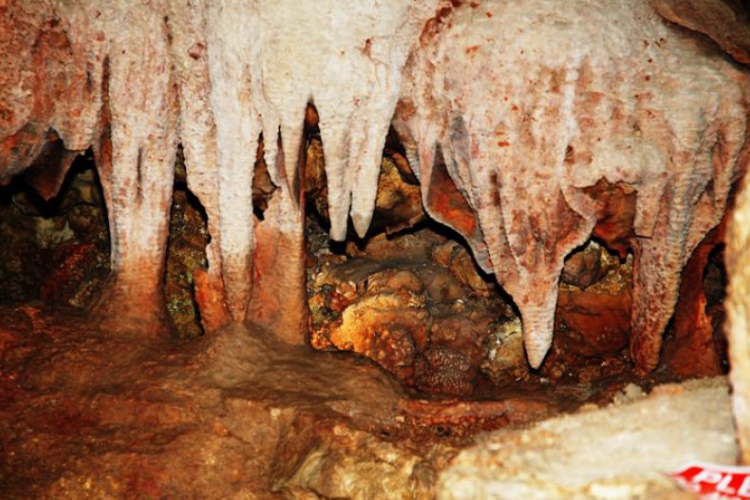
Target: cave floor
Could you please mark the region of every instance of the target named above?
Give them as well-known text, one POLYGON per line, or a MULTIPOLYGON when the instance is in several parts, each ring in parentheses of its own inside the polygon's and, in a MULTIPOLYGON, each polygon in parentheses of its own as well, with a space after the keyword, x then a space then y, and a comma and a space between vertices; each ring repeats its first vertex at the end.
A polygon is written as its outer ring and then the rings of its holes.
MULTIPOLYGON (((186 343, 144 337, 133 324, 130 335, 105 331, 84 316, 62 312, 50 313, 30 305, 0 308, 4 320, 0 333, 0 495, 7 499, 43 498, 70 499, 147 498, 432 498, 439 472, 482 431, 525 426, 577 408, 586 402, 611 400, 622 385, 610 384, 607 392, 587 386, 507 387, 488 399, 427 398, 407 392, 371 362, 349 354, 314 351, 308 347, 283 344, 271 334, 251 325, 235 325, 217 334, 186 343)), ((699 405, 695 414, 706 413, 699 405)))

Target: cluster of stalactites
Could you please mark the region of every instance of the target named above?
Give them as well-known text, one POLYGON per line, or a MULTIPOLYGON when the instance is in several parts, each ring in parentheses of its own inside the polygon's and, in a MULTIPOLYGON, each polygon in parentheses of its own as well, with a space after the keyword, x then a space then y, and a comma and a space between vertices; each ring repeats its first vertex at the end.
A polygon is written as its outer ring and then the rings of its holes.
MULTIPOLYGON (((297 170, 303 132, 302 121, 308 102, 316 105, 325 151, 332 239, 344 240, 350 215, 357 233, 364 235, 372 218, 383 146, 399 95, 402 69, 426 19, 434 14, 437 0, 417 2, 398 0, 357 2, 345 6, 338 2, 252 1, 58 2, 49 0, 26 5, 17 2, 0 8, 0 44, 12 58, 2 58, 0 133, 3 177, 9 177, 39 154, 48 130, 54 131, 69 150, 84 150, 92 144, 98 157, 112 235, 113 296, 148 296, 133 312, 141 315, 143 304, 157 298, 148 290, 159 290, 172 181, 171 170, 178 142, 184 146, 189 185, 206 209, 212 241, 208 249, 209 269, 195 280, 205 322, 215 327, 229 320, 244 321, 254 297, 253 284, 264 271, 253 265, 258 253, 252 204, 252 187, 256 151, 263 136, 265 163, 277 190, 265 217, 272 229, 265 244, 263 265, 294 265, 302 226, 297 170)), ((267 286, 277 288, 278 297, 291 294, 284 286, 299 288, 298 278, 279 271, 275 281, 265 272, 267 286)))
MULTIPOLYGON (((697 244, 723 217, 732 184, 747 166, 750 81, 747 71, 727 61, 712 47, 666 25, 647 0, 612 3, 582 0, 561 6, 548 1, 492 0, 457 8, 433 30, 425 46, 414 57, 405 92, 409 102, 395 124, 406 139, 412 162, 419 165, 426 200, 436 151, 442 152, 450 176, 476 213, 483 239, 464 233, 475 248, 486 244, 486 266, 514 299, 522 315, 527 356, 532 367, 540 366, 551 344, 559 278, 566 255, 589 239, 606 206, 587 190, 601 180, 628 185, 637 191, 632 246, 634 265, 631 357, 644 372, 657 366, 663 332, 673 312, 679 289, 680 273, 697 244)), ((441 216, 439 207, 426 207, 441 216)))
POLYGON ((613 3, 583 0, 560 6, 544 0, 486 0, 472 3, 398 0, 354 2, 156 0, 151 2, 47 1, 0 6, 0 47, 11 56, 0 59, 0 171, 6 179, 37 156, 51 131, 72 151, 94 146, 110 220, 113 278, 104 302, 137 315, 157 314, 175 153, 179 142, 184 146, 189 185, 206 209, 211 236, 207 271, 195 274, 196 291, 203 321, 210 331, 229 321, 261 318, 300 342, 304 325, 303 219, 299 178, 303 114, 310 101, 316 105, 325 157, 332 239, 345 239, 349 218, 360 237, 367 232, 375 202, 383 143, 399 101, 395 123, 422 184, 423 202, 431 216, 464 234, 482 268, 493 271, 522 312, 528 361, 538 368, 551 344, 558 281, 565 256, 590 237, 604 205, 585 191, 601 180, 631 185, 638 193, 632 245, 635 256, 632 355, 642 370, 652 369, 657 362, 661 336, 675 303, 681 270, 698 241, 722 218, 731 185, 746 161, 748 75, 697 41, 666 26, 647 0, 613 3), (276 189, 261 225, 253 220, 252 189, 256 151, 262 136, 265 162, 276 189), (439 152, 446 167, 433 168, 439 152))

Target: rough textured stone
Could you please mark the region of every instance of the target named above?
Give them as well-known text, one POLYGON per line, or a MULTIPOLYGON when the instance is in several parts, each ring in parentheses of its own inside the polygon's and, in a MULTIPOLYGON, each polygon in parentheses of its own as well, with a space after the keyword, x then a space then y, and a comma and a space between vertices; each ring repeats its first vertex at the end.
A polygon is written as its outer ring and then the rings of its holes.
MULTIPOLYGON (((309 284, 311 319, 311 343, 315 348, 352 351, 371 358, 406 384, 428 392, 458 395, 471 393, 478 368, 486 352, 485 340, 491 325, 499 315, 508 314, 508 305, 503 303, 497 295, 477 294, 446 268, 431 263, 426 245, 442 245, 431 231, 420 231, 414 234, 396 237, 390 241, 400 252, 384 251, 383 247, 372 249, 369 245, 355 257, 322 264, 312 270, 309 284), (407 251, 404 247, 413 239, 424 240, 407 251), (402 238, 408 241, 404 244, 397 242, 402 238), (451 379, 456 383, 438 382, 451 379)), ((471 271, 479 279, 470 256, 464 251, 471 271)), ((325 253, 317 260, 322 262, 325 253)), ((522 357, 522 348, 517 353, 522 357)))
POLYGON ((728 293, 726 305, 727 310, 726 331, 729 342, 730 364, 730 375, 733 391, 733 406, 742 453, 742 461, 746 464, 750 464, 750 333, 750 269, 750 179, 746 176, 743 180, 742 185, 735 204, 735 208, 730 217, 727 242, 726 261, 729 277, 728 293))
POLYGON ((481 437, 476 445, 461 452, 440 475, 436 495, 440 500, 505 499, 531 498, 540 500, 567 499, 573 498, 590 500, 672 498, 693 498, 691 494, 681 494, 662 473, 678 469, 688 461, 699 460, 732 465, 737 453, 728 391, 724 380, 717 379, 712 382, 685 387, 665 386, 647 398, 625 404, 549 420, 526 430, 505 431, 481 437))
POLYGON ((485 374, 496 384, 507 381, 509 377, 517 381, 526 375, 526 361, 523 355, 523 330, 520 318, 502 324, 490 334, 487 340, 488 346, 486 358, 481 365, 481 371, 485 374))
MULTIPOLYGON (((0 171, 5 181, 41 157, 56 159, 37 183, 46 197, 55 189, 74 152, 94 148, 109 214, 112 273, 97 308, 101 318, 133 316, 158 329, 166 317, 161 295, 174 162, 178 142, 183 144, 190 188, 205 208, 211 241, 207 250, 208 268, 195 274, 197 299, 207 331, 249 317, 293 341, 304 342, 304 171, 304 120, 321 135, 332 238, 345 239, 349 214, 358 235, 367 233, 377 201, 377 183, 408 177, 407 165, 396 153, 381 177, 381 152, 399 96, 399 127, 428 214, 463 234, 481 268, 492 272, 517 303, 524 320, 527 353, 532 366, 539 367, 551 343, 556 290, 565 257, 589 238, 598 222, 618 226, 616 187, 597 193, 596 185, 625 186, 635 198, 630 245, 635 253, 631 354, 640 369, 650 371, 657 364, 662 333, 676 302, 680 272, 698 242, 722 217, 730 186, 744 167, 748 77, 700 39, 666 25, 647 0, 621 2, 611 9, 591 0, 561 10, 542 0, 503 2, 375 2, 341 8, 337 4, 180 2, 161 0, 144 4, 83 2, 4 3, 0 23, 0 45, 11 57, 3 60, 0 100, 0 171), (264 193, 263 221, 253 219, 253 183, 264 193), (260 156, 268 170, 265 182, 253 174, 260 156)), ((717 16, 699 18, 729 20, 703 32, 739 34, 743 10, 715 2, 717 16)), ((409 183, 381 192, 383 207, 413 206, 417 187, 409 183)), ((419 219, 418 211, 400 214, 396 227, 419 219)), ((674 1, 671 11, 689 25, 674 1)), ((622 230, 611 244, 624 246, 622 230)))
POLYGON ((164 0, 146 4, 73 2, 0 5, 0 41, 4 53, 16 55, 3 60, 0 100, 0 175, 4 180, 30 165, 48 143, 60 142, 72 152, 94 147, 110 220, 112 274, 98 308, 103 317, 131 315, 154 325, 163 324, 165 312, 161 296, 174 159, 179 141, 183 144, 190 188, 205 207, 212 239, 208 249, 208 269, 196 276, 197 296, 205 326, 211 331, 231 320, 241 321, 249 314, 257 321, 300 343, 305 322, 302 214, 297 166, 307 103, 312 99, 316 105, 327 158, 326 167, 333 237, 344 239, 350 207, 356 230, 364 235, 372 217, 382 149, 399 92, 401 70, 424 20, 432 15, 435 2, 362 4, 344 16, 332 15, 334 4, 305 7, 293 2, 266 4, 183 2, 164 0), (261 132, 266 139, 263 154, 270 178, 277 187, 264 213, 264 221, 254 228, 252 200, 255 156, 261 132), (303 20, 312 30, 289 29, 303 20))
POLYGON ((269 498, 431 498, 438 471, 445 467, 449 458, 476 433, 509 425, 522 425, 557 413, 570 397, 542 401, 521 391, 497 401, 420 400, 408 398, 386 374, 369 362, 280 342, 273 334, 253 326, 234 325, 217 335, 205 336, 189 344, 159 341, 135 342, 102 331, 80 316, 50 315, 32 307, 16 309, 0 306, 0 313, 7 319, 0 328, 0 432, 7 438, 0 452, 0 493, 4 499, 88 498, 198 498, 215 499, 269 498))
POLYGON ((684 270, 680 290, 680 294, 673 319, 674 336, 669 343, 665 343, 663 355, 665 368, 678 377, 684 377, 688 374, 693 377, 709 377, 726 373, 722 362, 726 357, 722 344, 723 333, 714 320, 717 310, 709 310, 706 281, 710 256, 722 242, 726 225, 722 223, 718 228, 710 232, 693 253, 684 270))
POLYGON ((344 498, 354 500, 427 500, 434 497, 433 489, 436 473, 433 463, 421 455, 422 450, 409 451, 402 446, 380 440, 369 434, 353 431, 343 425, 332 429, 332 439, 310 450, 292 476, 277 484, 278 489, 294 500, 306 500, 312 498, 344 498), (364 482, 363 478, 378 478, 378 481, 364 482))
POLYGON ((605 253, 606 257, 600 263, 607 273, 598 282, 583 289, 578 287, 564 284, 560 286, 557 307, 556 322, 565 340, 566 350, 586 356, 594 357, 616 353, 627 345, 631 327, 630 323, 632 295, 632 257, 620 263, 618 258, 605 253))
POLYGON ((652 0, 655 7, 659 13, 667 19, 682 26, 705 34, 721 46, 721 48, 741 63, 750 64, 750 8, 741 0, 652 0))
POLYGON ((594 241, 590 242, 581 250, 572 254, 566 261, 561 276, 561 282, 581 288, 585 288, 599 281, 606 276, 608 269, 604 264, 606 250, 594 241))
MULTIPOLYGON (((712 43, 663 22, 647 0, 606 3, 582 0, 565 9, 547 0, 511 0, 336 3, 179 1, 123 2, 43 0, 0 4, 0 77, 0 183, 22 172, 45 200, 54 195, 75 155, 93 149, 108 213, 111 273, 93 313, 103 323, 63 339, 34 304, 4 314, 14 332, 2 334, 2 426, 14 449, 0 458, 12 493, 26 494, 28 485, 51 497, 168 496, 184 488, 200 496, 247 497, 271 492, 269 455, 317 419, 360 420, 358 425, 388 433, 398 411, 416 409, 371 366, 301 350, 306 326, 304 212, 305 127, 319 129, 332 238, 344 240, 350 220, 360 237, 368 231, 377 204, 382 149, 400 95, 398 122, 426 212, 463 235, 482 269, 492 272, 520 306, 529 364, 539 368, 550 346, 559 279, 567 255, 595 235, 620 253, 634 249, 631 356, 643 372, 656 367, 664 328, 674 308, 681 271, 695 247, 724 214, 731 185, 747 167, 748 72, 723 57, 712 43), (207 266, 193 275, 204 328, 215 335, 179 353, 149 337, 167 324, 163 282, 177 143, 184 145, 188 186, 206 210, 208 233, 207 266), (242 324, 249 318, 272 329, 275 336, 259 339, 242 324), (292 411, 267 412, 282 423, 265 421, 266 403, 281 401, 292 411), (138 342, 116 335, 124 330, 139 334, 138 342), (363 376, 342 377, 344 369, 362 372, 363 376), (199 467, 204 474, 184 476, 199 467)), ((462 285, 433 267, 416 282, 406 273, 384 280, 373 302, 401 301, 410 294, 440 303, 433 345, 422 340, 425 317, 411 318, 415 333, 392 336, 348 331, 342 343, 391 353, 393 370, 412 358, 416 385, 451 394, 470 392, 487 320, 464 302, 462 285), (450 320, 444 311, 467 315, 467 321, 450 320)), ((741 253, 746 245, 739 212, 729 258, 735 275, 732 330, 736 415, 747 424, 747 381, 741 253)), ((742 4, 707 2, 720 17, 661 8, 664 15, 709 35, 741 62, 744 49, 742 4), (693 19, 711 24, 696 29, 693 19)), ((395 153, 387 164, 383 208, 409 207, 399 218, 411 224, 418 218, 417 190, 406 163, 395 153)), ((458 429, 515 422, 547 412, 546 406, 512 402, 486 406, 458 429)), ((425 405, 422 429, 458 421, 469 406, 425 405)), ((362 294, 357 281, 341 280, 326 307, 343 315, 362 294)), ((38 228, 40 245, 57 246, 75 230, 69 223, 44 221, 38 228)), ((81 246, 64 251, 55 281, 68 278, 88 250, 81 246)), ((485 293, 471 272, 467 253, 451 269, 480 296, 485 293)), ((280 450, 277 472, 293 474, 303 451, 280 450)), ((547 370, 555 380, 568 366, 556 358, 547 370)), ((51 283, 42 292, 49 297, 65 295, 51 283)), ((386 326, 400 319, 389 311, 386 326)))
POLYGON ((0 249, 0 300, 22 303, 41 300, 48 304, 86 307, 96 300, 99 290, 109 271, 106 217, 95 172, 90 161, 80 160, 68 174, 65 190, 53 199, 45 200, 18 179, 0 190, 0 236, 4 242, 0 249))

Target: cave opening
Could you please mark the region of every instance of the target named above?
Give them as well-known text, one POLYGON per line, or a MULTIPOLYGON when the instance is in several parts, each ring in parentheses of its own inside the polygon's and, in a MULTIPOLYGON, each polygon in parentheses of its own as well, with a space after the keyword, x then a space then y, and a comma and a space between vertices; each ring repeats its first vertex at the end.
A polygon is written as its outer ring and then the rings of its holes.
MULTIPOLYGON (((73 160, 57 191, 43 195, 44 191, 35 187, 34 170, 15 176, 7 185, 0 187, 0 232, 3 243, 0 270, 0 301, 7 304, 65 306, 85 308, 96 298, 110 270, 107 216, 92 152, 91 149, 73 160)), ((61 158, 43 157, 42 166, 54 170, 61 158)))

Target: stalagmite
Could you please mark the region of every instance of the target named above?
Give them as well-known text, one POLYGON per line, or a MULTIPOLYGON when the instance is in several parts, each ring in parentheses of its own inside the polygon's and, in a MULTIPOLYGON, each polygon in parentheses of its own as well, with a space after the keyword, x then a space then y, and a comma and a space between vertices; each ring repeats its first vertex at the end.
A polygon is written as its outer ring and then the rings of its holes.
POLYGON ((627 183, 638 191, 633 250, 636 255, 631 356, 641 370, 652 370, 658 362, 662 333, 671 315, 678 291, 680 273, 695 246, 722 217, 731 185, 748 163, 740 155, 746 147, 749 81, 747 73, 723 59, 715 50, 665 25, 648 1, 636 0, 609 5, 594 1, 578 1, 563 8, 544 1, 478 2, 445 9, 423 36, 424 45, 412 60, 411 80, 401 108, 418 110, 400 118, 399 126, 423 172, 428 172, 436 146, 442 149, 450 175, 477 214, 495 276, 514 299, 523 315, 527 356, 532 367, 541 364, 550 345, 558 281, 565 257, 590 237, 603 205, 583 191, 601 180, 627 183))

